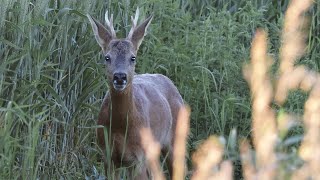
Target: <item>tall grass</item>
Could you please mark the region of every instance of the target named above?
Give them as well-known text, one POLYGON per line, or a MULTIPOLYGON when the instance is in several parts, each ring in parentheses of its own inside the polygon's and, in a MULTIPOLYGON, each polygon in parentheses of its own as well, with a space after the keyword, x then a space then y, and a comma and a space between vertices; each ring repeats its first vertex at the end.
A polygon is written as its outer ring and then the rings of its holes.
MULTIPOLYGON (((41 1, 27 0, 4 0, 0 7, 0 112, 0 177, 7 179, 22 179, 100 178, 103 165, 97 161, 99 152, 95 138, 96 120, 103 97, 108 88, 104 76, 104 65, 85 14, 89 13, 98 19, 103 19, 103 15, 107 9, 114 14, 115 28, 119 36, 124 37, 130 28, 130 17, 138 5, 144 15, 154 12, 154 20, 138 54, 137 72, 142 73, 163 73, 174 81, 184 98, 190 105, 192 109, 190 125, 191 130, 187 151, 192 152, 205 139, 212 134, 217 134, 225 139, 225 158, 233 161, 235 165, 235 177, 241 177, 237 138, 251 136, 251 110, 249 89, 241 73, 242 66, 249 56, 251 41, 257 27, 268 29, 271 55, 277 57, 280 44, 279 38, 285 11, 289 1, 266 0, 262 1, 226 0, 204 1, 163 1, 155 0, 107 1, 45 0, 41 1)), ((310 17, 310 28, 308 32, 306 55, 297 63, 306 65, 318 72, 320 64, 317 59, 320 55, 319 8, 320 4, 318 0, 309 11, 310 17)), ((289 93, 289 99, 282 110, 291 110, 298 113, 302 111, 305 94, 299 92, 289 93)), ((291 133, 291 143, 295 145, 301 141, 300 128, 295 128, 291 133)), ((290 153, 294 152, 294 147, 289 146, 290 153)), ((293 158, 292 161, 299 164, 299 160, 293 158)), ((189 157, 188 164, 192 163, 189 157)))

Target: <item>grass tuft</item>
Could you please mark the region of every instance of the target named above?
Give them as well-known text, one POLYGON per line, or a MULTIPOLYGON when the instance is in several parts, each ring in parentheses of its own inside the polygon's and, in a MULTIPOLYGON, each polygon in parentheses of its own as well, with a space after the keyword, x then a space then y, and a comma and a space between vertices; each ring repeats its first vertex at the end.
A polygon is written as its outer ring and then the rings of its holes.
MULTIPOLYGON (((138 5, 142 15, 155 14, 149 31, 139 50, 137 60, 137 73, 160 73, 170 77, 178 88, 184 99, 191 107, 190 131, 187 151, 191 153, 210 136, 215 134, 221 137, 219 147, 224 150, 222 170, 229 172, 231 160, 234 166, 234 178, 242 178, 238 140, 252 137, 251 116, 252 112, 250 90, 242 74, 242 68, 249 58, 251 42, 257 28, 264 28, 268 34, 268 56, 274 57, 274 63, 269 73, 275 73, 280 64, 279 58, 281 42, 280 35, 289 1, 268 0, 264 1, 253 0, 249 1, 242 0, 186 1, 152 0, 108 1, 44 0, 40 1, 26 0, 4 0, 0 7, 0 129, 0 179, 85 179, 103 178, 103 163, 98 161, 100 152, 95 138, 96 121, 102 100, 108 88, 104 73, 104 67, 100 49, 96 43, 85 15, 89 13, 102 21, 106 10, 114 14, 115 29, 118 36, 124 37, 130 28, 130 17, 138 5)), ((320 68, 320 39, 319 16, 320 2, 316 1, 306 12, 310 19, 309 29, 305 31, 306 53, 294 64, 307 66, 316 73, 320 68)), ((288 171, 303 164, 297 150, 304 133, 302 120, 282 135, 283 145, 279 147, 285 152, 284 158, 293 165, 283 165, 288 171)), ((292 112, 299 115, 297 120, 301 120, 308 94, 300 91, 290 91, 286 102, 281 106, 273 101, 270 105, 278 112, 292 112)), ((188 157, 187 163, 190 167, 192 159, 188 157)), ((272 86, 275 82, 273 75, 270 80, 272 86)), ((249 151, 245 148, 240 150, 249 151)))

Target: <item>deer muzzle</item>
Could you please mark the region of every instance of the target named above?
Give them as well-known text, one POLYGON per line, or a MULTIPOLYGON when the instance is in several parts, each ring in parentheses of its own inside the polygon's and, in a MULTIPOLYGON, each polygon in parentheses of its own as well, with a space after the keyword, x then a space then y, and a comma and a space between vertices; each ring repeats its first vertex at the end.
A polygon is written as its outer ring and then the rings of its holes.
POLYGON ((115 90, 120 91, 124 90, 127 84, 127 75, 124 73, 115 73, 113 77, 113 86, 115 90))

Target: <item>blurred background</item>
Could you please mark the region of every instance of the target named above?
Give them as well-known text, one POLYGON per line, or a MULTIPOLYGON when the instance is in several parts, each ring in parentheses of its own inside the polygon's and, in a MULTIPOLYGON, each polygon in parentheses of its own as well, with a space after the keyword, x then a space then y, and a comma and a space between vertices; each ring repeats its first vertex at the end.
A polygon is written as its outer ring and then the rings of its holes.
MULTIPOLYGON (((251 104, 250 89, 242 74, 242 68, 250 59, 251 42, 257 28, 263 28, 268 34, 268 55, 273 58, 274 63, 271 69, 272 78, 277 76, 276 70, 279 65, 279 51, 285 11, 290 0, 147 0, 89 1, 65 0, 2 0, 0 8, 0 145, 0 179, 7 179, 91 179, 98 178, 103 171, 102 163, 98 161, 98 150, 95 137, 96 121, 104 95, 108 89, 104 73, 104 66, 101 51, 94 38, 89 22, 86 17, 87 13, 104 23, 104 14, 107 10, 114 15, 114 26, 118 37, 124 38, 131 28, 130 16, 134 15, 136 8, 140 6, 140 21, 152 13, 154 17, 147 34, 139 50, 137 58, 137 73, 161 73, 173 80, 186 102, 191 108, 190 130, 187 148, 190 155, 207 137, 213 134, 217 135, 224 146, 224 159, 232 160, 235 180, 242 178, 239 150, 239 138, 251 139, 251 104)), ((303 137, 303 127, 301 119, 304 104, 308 94, 299 90, 290 92, 287 101, 281 106, 276 103, 271 103, 276 112, 290 112, 297 115, 297 123, 280 137, 278 149, 287 172, 303 164, 297 153, 297 149, 303 137)), ((316 0, 314 4, 305 14, 309 17, 308 26, 304 31, 307 35, 305 53, 295 64, 305 66, 314 71, 319 72, 320 42, 320 1, 316 0)), ((191 170, 191 159, 188 155, 187 162, 191 170)))

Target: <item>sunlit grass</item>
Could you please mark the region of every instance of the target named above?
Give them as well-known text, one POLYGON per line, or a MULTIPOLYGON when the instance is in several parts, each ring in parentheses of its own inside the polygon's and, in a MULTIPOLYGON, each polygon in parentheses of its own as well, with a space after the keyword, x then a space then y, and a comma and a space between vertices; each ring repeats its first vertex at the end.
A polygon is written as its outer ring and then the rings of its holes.
MULTIPOLYGON (((251 41, 257 27, 262 27, 268 31, 270 47, 270 55, 278 57, 281 29, 285 10, 289 1, 248 1, 240 0, 190 1, 161 1, 157 0, 147 1, 140 0, 122 1, 80 1, 72 0, 64 1, 56 0, 30 1, 4 0, 0 7, 0 158, 0 177, 7 179, 21 178, 26 179, 95 178, 101 177, 104 171, 102 163, 98 161, 100 152, 95 139, 96 120, 103 97, 108 88, 104 76, 104 67, 99 48, 96 44, 85 14, 89 13, 101 20, 106 10, 113 11, 116 32, 124 37, 130 27, 130 17, 138 4, 141 8, 142 14, 154 13, 154 20, 138 54, 136 70, 140 73, 162 73, 171 78, 192 110, 190 124, 189 142, 186 150, 191 153, 209 136, 213 134, 220 135, 225 142, 225 158, 232 160, 238 166, 233 167, 236 174, 240 173, 238 146, 238 139, 250 137, 251 131, 251 102, 249 89, 242 75, 242 66, 249 58, 251 41)), ((319 4, 318 0, 309 11, 310 17, 310 28, 307 35, 307 53, 298 63, 307 65, 316 71, 320 68, 319 58, 320 54, 319 29, 319 4)), ((306 95, 299 92, 289 93, 288 101, 281 110, 289 110, 301 115, 306 95)), ((295 140, 292 144, 297 145, 301 139, 301 130, 297 128, 290 131, 295 140)), ((295 147, 288 146, 288 153, 294 154, 295 147)), ((294 164, 302 163, 293 154, 294 164)), ((191 155, 186 163, 191 165, 191 155)))

